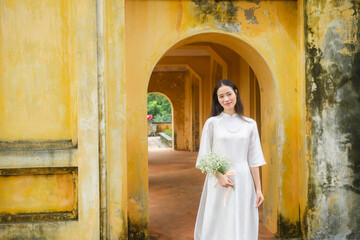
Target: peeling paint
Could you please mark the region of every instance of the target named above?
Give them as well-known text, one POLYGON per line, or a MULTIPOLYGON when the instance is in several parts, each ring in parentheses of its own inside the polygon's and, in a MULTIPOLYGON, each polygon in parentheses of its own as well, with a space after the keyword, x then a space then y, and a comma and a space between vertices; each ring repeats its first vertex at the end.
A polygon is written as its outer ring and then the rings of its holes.
POLYGON ((244 11, 245 17, 248 22, 248 24, 258 24, 259 22, 257 20, 255 13, 254 13, 256 9, 258 9, 261 7, 252 7, 247 9, 243 8, 240 8, 244 11))
POLYGON ((232 32, 240 32, 241 23, 237 21, 238 11, 238 7, 233 3, 239 0, 222 1, 214 0, 209 1, 201 0, 192 0, 196 7, 196 12, 195 16, 200 23, 205 24, 210 21, 214 20, 216 26, 221 29, 232 32))

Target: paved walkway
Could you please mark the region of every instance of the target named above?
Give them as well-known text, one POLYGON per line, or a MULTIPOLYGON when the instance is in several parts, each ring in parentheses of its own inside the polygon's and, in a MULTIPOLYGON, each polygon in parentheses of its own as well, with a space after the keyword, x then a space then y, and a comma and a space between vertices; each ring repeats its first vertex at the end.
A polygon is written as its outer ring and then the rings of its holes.
MULTIPOLYGON (((174 151, 170 149, 159 146, 155 139, 149 139, 149 147, 153 145, 152 150, 149 150, 149 179, 150 191, 149 195, 150 233, 150 239, 157 240, 188 240, 193 239, 193 233, 197 211, 205 176, 197 169, 194 166, 196 159, 197 153, 181 151, 174 151)), ((261 224, 260 229, 259 239, 277 239, 261 224)))
POLYGON ((163 144, 161 141, 159 136, 156 136, 152 137, 148 137, 148 150, 151 151, 156 151, 173 150, 170 148, 166 146, 168 145, 163 144))

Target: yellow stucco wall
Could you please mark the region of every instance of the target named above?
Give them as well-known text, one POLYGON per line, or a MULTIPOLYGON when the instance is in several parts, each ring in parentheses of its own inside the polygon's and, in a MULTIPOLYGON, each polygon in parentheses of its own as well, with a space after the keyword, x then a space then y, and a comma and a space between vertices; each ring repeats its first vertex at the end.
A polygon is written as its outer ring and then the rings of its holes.
POLYGON ((74 195, 74 190, 72 174, 68 173, 66 174, 44 175, 38 175, 34 176, 30 175, 16 176, 0 176, 0 213, 7 214, 28 213, 51 212, 73 211, 74 195))
POLYGON ((35 5, 33 1, 5 1, 0 4, 1 22, 7 26, 1 28, 0 43, 0 51, 3 61, 0 65, 0 141, 27 140, 49 140, 72 139, 71 124, 71 78, 71 50, 69 34, 71 23, 69 8, 69 1, 44 1, 35 5))
MULTIPOLYGON (((127 105, 127 114, 128 118, 127 133, 128 148, 129 218, 135 229, 140 230, 143 223, 147 223, 147 198, 148 190, 147 175, 146 122, 145 115, 147 86, 152 70, 166 51, 188 44, 196 42, 212 42, 224 45, 236 52, 247 62, 254 71, 259 81, 261 95, 262 131, 262 142, 267 164, 263 169, 263 187, 266 200, 264 204, 265 217, 264 222, 273 232, 278 232, 279 221, 289 225, 296 233, 299 220, 299 191, 293 191, 299 188, 299 176, 298 172, 299 158, 298 149, 299 119, 299 87, 304 83, 298 80, 297 65, 297 35, 298 23, 297 2, 289 1, 233 2, 237 10, 236 16, 226 16, 226 12, 222 7, 231 8, 230 3, 226 2, 210 15, 201 11, 198 1, 126 1, 125 17, 126 25, 126 63, 127 105), (137 99, 131 96, 133 92, 137 92, 137 99)), ((208 101, 210 92, 202 91, 203 95, 202 112, 202 125, 206 118, 206 113, 210 105, 208 101)), ((209 1, 209 5, 215 2, 209 1)))
MULTIPOLYGON (((97 64, 96 9, 96 1, 0 1, 0 52, 1 58, 0 67, 0 176, 4 170, 15 169, 45 169, 42 175, 30 173, 26 176, 1 177, 1 183, 7 186, 1 192, 1 209, 12 212, 15 219, 18 215, 45 216, 40 222, 34 221, 31 217, 27 220, 20 220, 15 224, 0 224, 0 239, 71 239, 75 236, 81 239, 98 239, 99 233, 99 144, 97 64), (77 202, 78 207, 76 219, 58 221, 70 208, 71 202, 77 202), (77 169, 76 175, 71 177, 58 171, 58 169, 73 169, 77 169), (73 188, 69 181, 75 178, 78 188, 73 188), (14 197, 19 201, 8 206, 14 197), (60 144, 63 140, 70 141, 71 144, 60 144), (20 184, 24 181, 32 185, 20 184), (22 186, 15 190, 18 185, 22 186)), ((0 219, 6 221, 6 216, 0 212, 0 219)))
POLYGON ((107 187, 106 196, 101 196, 103 200, 107 203, 107 214, 104 216, 107 221, 107 229, 101 229, 111 239, 126 239, 128 234, 127 215, 127 153, 126 149, 127 145, 126 140, 126 86, 124 74, 125 48, 125 4, 124 0, 107 1, 103 8, 104 28, 105 35, 103 44, 105 45, 105 75, 107 92, 105 101, 107 105, 106 120, 106 140, 107 176, 103 176, 107 179, 107 187))

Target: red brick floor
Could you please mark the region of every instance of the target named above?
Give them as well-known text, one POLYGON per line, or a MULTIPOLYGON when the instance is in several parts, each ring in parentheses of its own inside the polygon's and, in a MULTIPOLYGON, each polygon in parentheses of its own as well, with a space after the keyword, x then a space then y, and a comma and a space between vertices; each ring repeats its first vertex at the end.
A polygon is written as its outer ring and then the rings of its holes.
MULTIPOLYGON (((184 240, 193 239, 193 233, 197 211, 205 176, 199 170, 194 167, 196 159, 197 153, 181 151, 163 150, 149 151, 149 179, 150 191, 149 195, 150 233, 150 239, 164 240, 168 239, 179 240, 184 240)), ((265 228, 260 221, 259 235, 259 239, 276 239, 274 235, 265 228)))

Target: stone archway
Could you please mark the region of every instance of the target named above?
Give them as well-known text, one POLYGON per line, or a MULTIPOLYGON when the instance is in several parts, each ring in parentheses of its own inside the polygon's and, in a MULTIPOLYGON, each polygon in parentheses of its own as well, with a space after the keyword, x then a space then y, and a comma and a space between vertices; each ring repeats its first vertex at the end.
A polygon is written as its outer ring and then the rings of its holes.
MULTIPOLYGON (((284 140, 287 136, 283 127, 283 123, 279 121, 280 114, 278 110, 281 105, 277 87, 277 83, 272 69, 261 53, 265 50, 256 48, 245 39, 241 39, 238 35, 216 32, 207 32, 188 36, 174 40, 174 44, 169 44, 167 49, 162 48, 163 52, 155 51, 151 53, 152 59, 151 63, 147 62, 146 69, 146 74, 142 75, 146 81, 136 85, 136 90, 142 89, 140 93, 143 101, 132 107, 128 106, 131 118, 131 123, 127 128, 128 136, 142 136, 136 140, 128 138, 128 142, 136 142, 140 143, 146 140, 145 136, 141 135, 145 132, 146 121, 140 118, 145 100, 147 88, 152 71, 156 65, 166 53, 186 45, 206 43, 212 43, 224 46, 234 51, 245 60, 254 72, 257 78, 260 87, 261 99, 261 130, 263 150, 267 163, 262 172, 263 186, 264 195, 267 200, 264 204, 264 223, 271 231, 275 233, 279 232, 279 221, 286 221, 290 226, 295 218, 294 225, 296 229, 299 219, 299 199, 298 193, 293 191, 295 185, 298 190, 298 174, 291 175, 284 184, 279 166, 286 168, 290 167, 291 171, 299 171, 296 167, 298 163, 298 159, 292 159, 283 167, 284 155, 283 157, 284 140), (280 206, 284 199, 287 200, 287 198, 280 199, 280 195, 286 191, 294 192, 295 197, 290 196, 286 206, 280 206), (287 219, 287 214, 291 215, 292 219, 287 219), (286 210, 285 217, 281 213, 286 210)), ((148 212, 148 207, 147 150, 142 145, 128 146, 128 192, 128 205, 129 235, 133 232, 142 232, 147 235, 148 221, 148 215, 144 214, 148 212)), ((202 93, 204 98, 209 96, 210 90, 202 93)), ((126 89, 129 91, 135 91, 129 84, 126 89)), ((203 106, 208 106, 211 104, 203 101, 203 106)), ((205 118, 203 114, 201 127, 205 118)), ((296 138, 298 133, 294 133, 296 138)))

